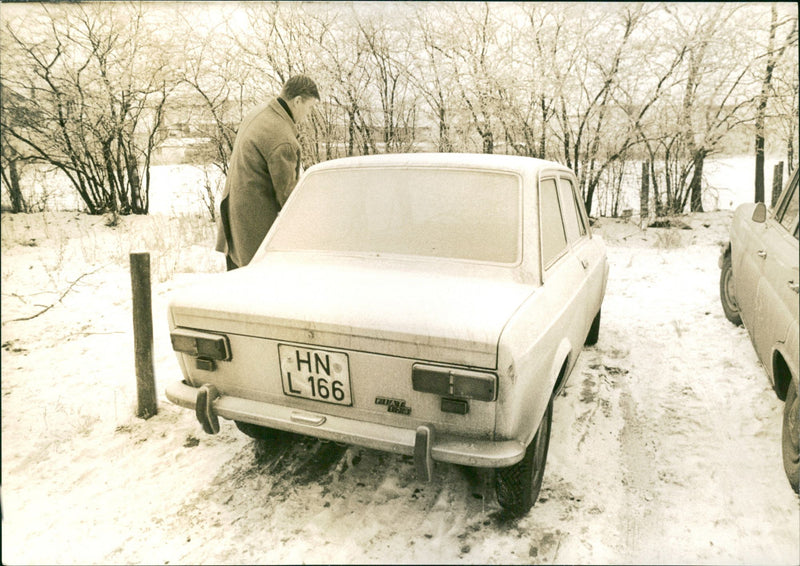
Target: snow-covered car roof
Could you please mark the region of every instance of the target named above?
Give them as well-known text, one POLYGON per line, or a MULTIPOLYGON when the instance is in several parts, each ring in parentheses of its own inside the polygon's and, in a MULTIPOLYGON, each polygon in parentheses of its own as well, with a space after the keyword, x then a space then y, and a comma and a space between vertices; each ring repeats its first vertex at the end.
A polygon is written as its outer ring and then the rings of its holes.
POLYGON ((511 171, 522 173, 535 173, 542 169, 552 169, 569 170, 568 168, 556 162, 529 157, 497 154, 463 153, 401 153, 397 154, 382 154, 340 158, 318 163, 307 171, 317 171, 331 169, 359 167, 410 167, 414 166, 423 167, 429 166, 436 167, 471 167, 511 171))

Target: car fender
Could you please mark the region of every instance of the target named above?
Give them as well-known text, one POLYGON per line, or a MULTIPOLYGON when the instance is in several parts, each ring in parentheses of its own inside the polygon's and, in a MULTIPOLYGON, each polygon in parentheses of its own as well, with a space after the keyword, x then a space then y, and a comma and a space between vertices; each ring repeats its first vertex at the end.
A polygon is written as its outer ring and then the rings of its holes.
POLYGON ((721 270, 722 268, 725 256, 731 254, 731 243, 729 240, 724 246, 723 244, 720 255, 718 259, 718 266, 721 270))
POLYGON ((520 431, 526 433, 521 439, 526 447, 530 443, 535 435, 550 400, 555 393, 556 387, 561 388, 566 381, 570 370, 572 346, 565 337, 559 344, 548 369, 545 374, 546 378, 539 381, 540 389, 531 396, 534 402, 530 406, 528 411, 521 411, 520 431), (562 368, 564 372, 562 377, 562 368))
POLYGON ((730 231, 730 239, 728 243, 728 248, 731 254, 732 267, 735 275, 739 271, 740 265, 744 257, 744 253, 747 246, 745 244, 754 240, 754 236, 759 225, 751 221, 756 204, 754 203, 745 203, 738 206, 734 213, 730 231))
POLYGON ((570 375, 577 357, 572 355, 573 349, 571 344, 565 337, 560 344, 553 359, 552 365, 550 369, 550 375, 554 377, 552 395, 557 395, 564 387, 570 375))
POLYGON ((793 379, 797 385, 800 378, 800 329, 796 322, 790 325, 786 341, 781 344, 782 352, 792 375, 793 379))
POLYGON ((513 332, 505 331, 499 347, 498 371, 499 383, 495 430, 496 439, 514 439, 526 445, 531 441, 557 385, 560 373, 565 361, 570 360, 572 345, 566 336, 557 337, 551 330, 552 324, 544 328, 518 328, 513 332))
POLYGON ((798 333, 800 332, 795 324, 791 323, 788 327, 784 340, 776 343, 773 349, 771 363, 768 374, 772 381, 773 387, 778 397, 783 400, 785 397, 790 378, 800 389, 800 369, 798 366, 798 333), (778 372, 778 367, 777 359, 779 355, 782 358, 791 375, 782 377, 778 372))

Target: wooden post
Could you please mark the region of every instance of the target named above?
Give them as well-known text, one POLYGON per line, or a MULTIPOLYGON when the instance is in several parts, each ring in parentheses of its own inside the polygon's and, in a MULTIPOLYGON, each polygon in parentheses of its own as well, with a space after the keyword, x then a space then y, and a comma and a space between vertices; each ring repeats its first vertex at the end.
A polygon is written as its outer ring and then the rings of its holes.
POLYGON ((147 419, 157 414, 157 404, 154 371, 152 313, 151 298, 150 262, 149 252, 130 253, 130 262, 132 289, 132 302, 135 356, 135 365, 137 384, 137 417, 147 419))
POLYGON ((649 161, 642 161, 642 176, 640 192, 640 224, 646 223, 649 218, 649 161))
POLYGON ((773 174, 772 190, 771 199, 771 207, 774 208, 782 190, 783 182, 783 161, 779 161, 774 167, 773 174))

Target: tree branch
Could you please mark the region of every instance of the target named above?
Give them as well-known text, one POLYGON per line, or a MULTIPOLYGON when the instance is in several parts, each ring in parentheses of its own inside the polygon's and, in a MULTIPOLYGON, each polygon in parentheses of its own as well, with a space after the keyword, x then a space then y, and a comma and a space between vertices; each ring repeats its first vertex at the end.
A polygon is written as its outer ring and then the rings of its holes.
POLYGON ((105 264, 90 272, 87 272, 81 275, 71 283, 68 287, 61 295, 58 300, 43 309, 35 314, 30 316, 14 319, 7 321, 3 321, 2 324, 9 322, 26 321, 31 320, 43 314, 48 311, 63 300, 66 295, 71 291, 80 280, 87 276, 95 273, 108 266, 110 264, 105 264))

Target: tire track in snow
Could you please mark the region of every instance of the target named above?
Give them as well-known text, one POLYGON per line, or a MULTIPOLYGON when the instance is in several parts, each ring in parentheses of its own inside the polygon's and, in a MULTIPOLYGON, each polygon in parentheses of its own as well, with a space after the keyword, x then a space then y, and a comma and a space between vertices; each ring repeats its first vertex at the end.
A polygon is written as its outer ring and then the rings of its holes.
POLYGON ((174 532, 187 533, 185 541, 176 533, 175 539, 180 548, 175 554, 175 560, 182 562, 231 562, 250 555, 255 562, 299 562, 322 559, 332 562, 450 560, 468 556, 483 537, 484 529, 496 529, 496 521, 490 519, 489 513, 497 510, 496 504, 474 496, 484 488, 482 480, 458 466, 437 463, 435 480, 428 484, 417 482, 411 458, 357 447, 346 447, 298 435, 288 446, 282 446, 266 454, 252 442, 224 464, 210 486, 184 502, 165 527, 174 532), (235 549, 217 541, 228 541, 230 528, 237 530, 235 549))
MULTIPOLYGON (((621 480, 624 485, 624 503, 619 518, 621 553, 625 562, 638 563, 680 561, 677 541, 670 541, 669 533, 680 520, 672 510, 681 503, 675 500, 675 490, 668 485, 683 482, 672 468, 674 458, 682 458, 677 446, 694 445, 694 433, 704 427, 695 418, 696 408, 688 404, 685 396, 674 392, 682 390, 687 376, 675 367, 675 358, 686 354, 680 345, 682 330, 669 313, 679 309, 669 304, 676 288, 680 288, 681 265, 669 265, 673 261, 680 263, 680 256, 653 250, 619 250, 628 259, 618 276, 621 281, 637 280, 644 289, 633 296, 627 293, 613 294, 609 297, 609 331, 628 349, 624 360, 628 370, 616 383, 619 389, 618 406, 624 422, 619 434, 621 480), (648 275, 642 276, 642 264, 647 265, 648 275)), ((684 303, 693 301, 692 290, 684 289, 679 300, 684 303)), ((687 483, 679 488, 686 495, 691 489, 687 483)), ((694 378, 696 373, 689 371, 688 378, 694 378)))
POLYGON ((645 262, 658 277, 641 277, 641 269, 621 272, 620 277, 639 277, 644 288, 637 294, 635 308, 631 297, 611 294, 608 325, 615 327, 630 348, 628 379, 621 380, 620 406, 626 418, 620 437, 626 485, 626 510, 620 521, 624 536, 623 556, 632 563, 717 561, 740 562, 781 561, 782 550, 771 546, 765 539, 754 535, 768 520, 770 504, 760 496, 765 475, 778 478, 779 461, 769 464, 757 457, 764 449, 764 441, 753 437, 752 430, 760 431, 769 420, 760 415, 771 412, 772 400, 763 394, 766 375, 746 375, 738 368, 752 365, 755 357, 747 336, 724 321, 717 296, 718 272, 715 261, 717 249, 711 246, 698 246, 673 252, 642 250, 634 257, 631 249, 629 265, 645 262), (681 276, 691 269, 690 286, 681 276), (624 319, 611 313, 625 313, 624 319))

